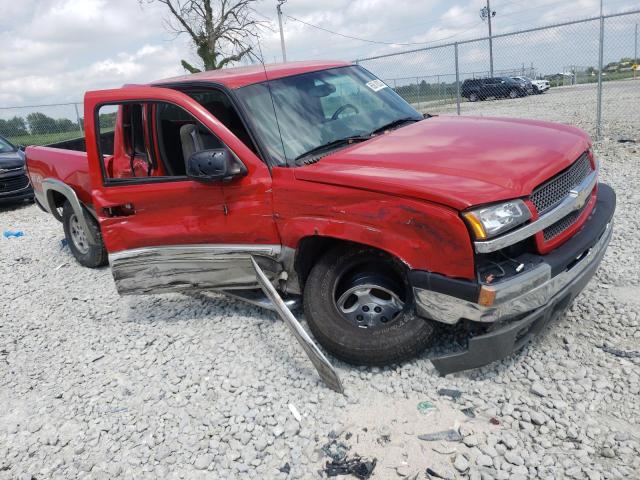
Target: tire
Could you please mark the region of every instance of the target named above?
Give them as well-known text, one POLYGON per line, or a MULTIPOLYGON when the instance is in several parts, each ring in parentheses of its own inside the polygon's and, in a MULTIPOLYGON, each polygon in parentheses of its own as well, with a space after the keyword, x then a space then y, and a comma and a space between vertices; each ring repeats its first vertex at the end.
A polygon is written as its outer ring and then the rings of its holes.
POLYGON ((479 100, 479 96, 475 93, 471 93, 468 98, 470 102, 475 102, 479 100))
MULTIPOLYGON (((381 366, 400 362, 417 356, 431 343, 435 329, 431 322, 415 315, 412 293, 401 264, 386 253, 366 247, 349 247, 339 246, 326 253, 312 268, 304 289, 304 311, 311 331, 320 344, 335 356, 349 363, 360 365, 381 366), (364 291, 370 288, 369 298, 375 298, 384 309, 381 314, 367 309, 363 323, 353 317, 365 311, 365 307, 359 303, 348 305, 350 291, 359 287, 364 291), (353 313, 345 314, 337 304, 346 299, 341 305, 353 309, 353 313), (385 297, 391 291, 404 305, 394 304, 393 296, 385 297), (397 313, 386 320, 384 314, 398 307, 397 313), (374 284, 378 289, 369 287, 374 284)), ((361 299, 352 294, 353 298, 361 299)))
POLYGON ((509 91, 508 96, 509 98, 514 99, 519 97, 520 95, 518 91, 514 89, 513 89, 509 91))
POLYGON ((70 203, 66 201, 63 207, 63 212, 62 216, 65 235, 69 248, 78 262, 85 267, 94 268, 100 267, 106 265, 108 260, 107 252, 103 243, 99 227, 97 223, 91 215, 87 212, 83 211, 84 217, 95 236, 98 240, 98 243, 93 243, 83 231, 76 219, 75 213, 70 203))

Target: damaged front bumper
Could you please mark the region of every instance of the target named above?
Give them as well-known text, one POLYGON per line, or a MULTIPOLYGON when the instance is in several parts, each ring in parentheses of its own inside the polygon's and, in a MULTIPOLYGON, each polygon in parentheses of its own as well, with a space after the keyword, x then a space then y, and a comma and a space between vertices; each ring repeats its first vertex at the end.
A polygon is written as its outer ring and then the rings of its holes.
POLYGON ((417 311, 421 316, 447 324, 455 324, 462 319, 491 324, 488 333, 470 338, 467 350, 431 359, 434 365, 442 375, 485 365, 503 358, 522 347, 532 339, 554 318, 562 314, 587 284, 597 269, 609 243, 612 233, 612 219, 615 208, 615 193, 608 185, 600 184, 596 206, 591 216, 580 231, 564 244, 549 254, 540 257, 540 262, 533 268, 507 280, 490 286, 458 280, 450 280, 425 272, 411 272, 410 279, 413 287, 417 311), (481 289, 489 292, 493 299, 491 305, 480 305, 479 300, 481 289))

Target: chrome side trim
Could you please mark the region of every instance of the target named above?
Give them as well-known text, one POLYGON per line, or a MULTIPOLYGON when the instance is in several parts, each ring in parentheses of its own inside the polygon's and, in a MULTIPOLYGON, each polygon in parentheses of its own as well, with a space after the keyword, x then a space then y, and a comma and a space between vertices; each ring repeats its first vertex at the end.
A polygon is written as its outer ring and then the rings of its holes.
POLYGON ((122 295, 161 293, 195 290, 242 289, 251 289, 259 287, 251 261, 252 255, 256 257, 271 277, 275 279, 281 270, 281 266, 277 261, 281 249, 280 245, 252 245, 234 244, 206 245, 197 244, 139 248, 113 253, 108 256, 117 290, 122 295))
POLYGON ((280 317, 286 324, 313 364, 321 378, 328 387, 337 392, 343 394, 344 390, 342 383, 337 373, 329 361, 289 309, 269 280, 255 259, 252 256, 250 259, 259 283, 264 293, 271 301, 280 317))
POLYGON ((551 277, 551 267, 544 262, 530 271, 519 275, 509 280, 493 285, 483 285, 483 289, 495 292, 494 304, 488 307, 440 293, 422 289, 414 288, 417 309, 421 315, 446 324, 455 324, 462 318, 479 322, 492 322, 509 318, 519 314, 529 312, 547 304, 555 295, 595 270, 603 257, 612 234, 612 223, 609 223, 600 238, 587 254, 570 269, 551 277))
POLYGON ((98 239, 94 237, 94 233, 86 221, 82 205, 75 192, 70 186, 59 180, 51 178, 47 178, 41 181, 43 194, 45 200, 42 204, 57 220, 62 221, 56 207, 52 192, 57 192, 63 195, 70 203, 78 220, 86 234, 93 243, 98 243, 98 239))
POLYGON ((598 170, 596 169, 589 174, 578 186, 571 190, 568 196, 556 207, 547 213, 538 218, 537 220, 494 239, 474 242, 476 253, 488 253, 496 251, 519 242, 552 225, 572 212, 578 210, 584 206, 587 201, 597 182, 597 178, 598 170))

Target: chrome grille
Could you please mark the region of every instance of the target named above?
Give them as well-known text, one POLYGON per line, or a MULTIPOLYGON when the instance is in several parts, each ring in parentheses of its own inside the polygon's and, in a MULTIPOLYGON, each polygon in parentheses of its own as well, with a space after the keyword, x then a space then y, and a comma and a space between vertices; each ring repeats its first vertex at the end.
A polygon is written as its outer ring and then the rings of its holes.
POLYGON ((588 202, 580 209, 572 212, 550 226, 543 230, 543 237, 545 241, 551 240, 559 235, 567 229, 574 225, 586 207, 588 206, 589 202, 588 202))
POLYGON ((586 152, 580 158, 569 167, 548 181, 536 188, 530 197, 539 214, 542 214, 554 207, 567 197, 572 189, 578 185, 589 175, 592 170, 591 163, 586 152))

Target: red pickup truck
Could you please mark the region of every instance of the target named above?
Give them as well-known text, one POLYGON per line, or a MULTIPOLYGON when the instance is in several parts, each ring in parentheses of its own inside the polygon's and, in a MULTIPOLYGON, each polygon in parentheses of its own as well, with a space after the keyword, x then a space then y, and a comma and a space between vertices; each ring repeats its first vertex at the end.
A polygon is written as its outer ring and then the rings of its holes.
POLYGON ((506 356, 526 343, 572 303, 596 270, 611 238, 616 196, 610 187, 597 181, 598 167, 588 135, 575 127, 532 120, 422 115, 362 66, 339 62, 299 62, 213 71, 110 90, 88 92, 85 96, 85 139, 26 150, 28 170, 39 206, 62 222, 72 252, 80 263, 92 268, 110 263, 117 290, 123 295, 213 289, 258 302, 256 273, 247 259, 255 259, 282 297, 291 301, 302 299, 310 331, 329 352, 350 363, 375 365, 395 363, 419 354, 433 339, 438 326, 468 325, 467 347, 431 360, 442 374, 483 365, 506 356))

